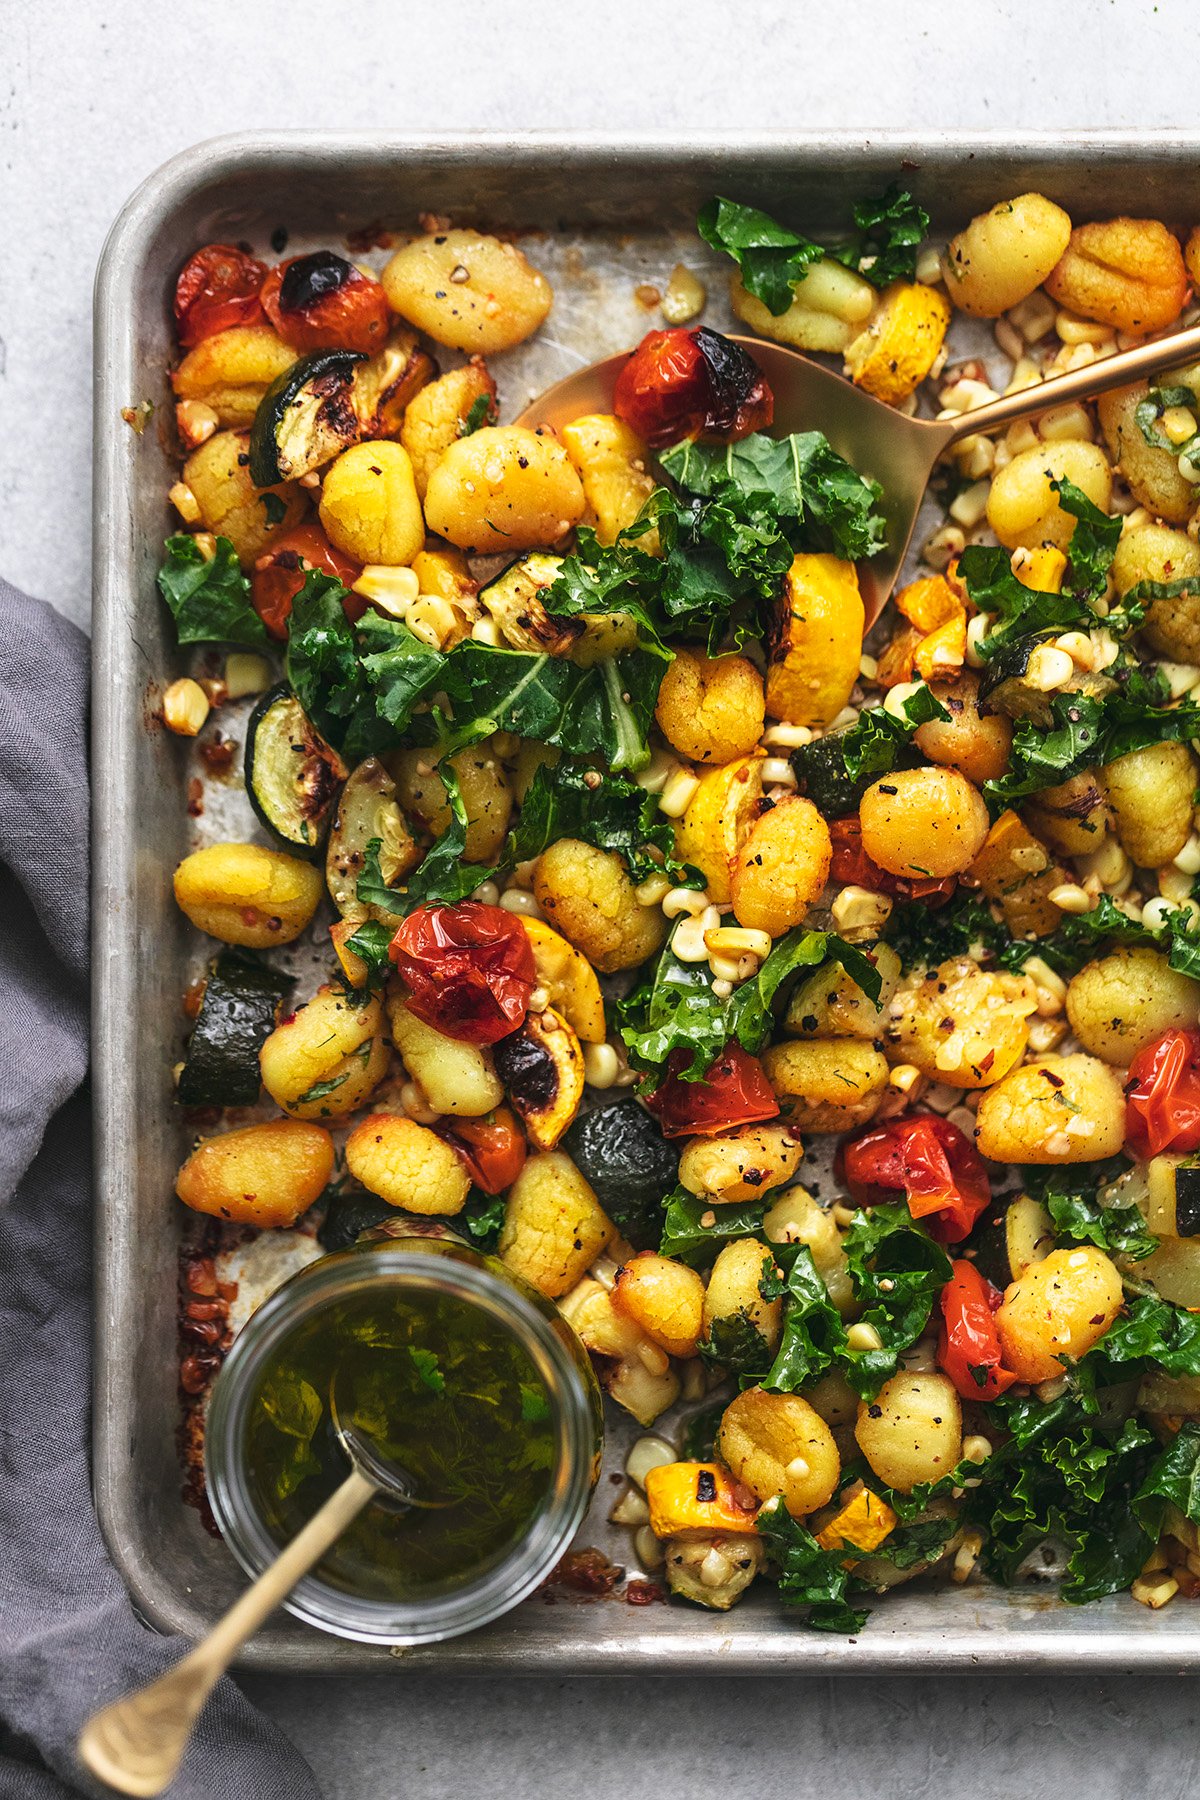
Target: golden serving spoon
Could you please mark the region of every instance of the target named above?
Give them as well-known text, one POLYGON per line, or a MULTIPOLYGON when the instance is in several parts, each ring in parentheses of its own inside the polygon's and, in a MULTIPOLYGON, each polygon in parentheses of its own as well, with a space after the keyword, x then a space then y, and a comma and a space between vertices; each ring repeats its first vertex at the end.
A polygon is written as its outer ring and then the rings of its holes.
MULTIPOLYGON (((819 430, 852 466, 880 483, 888 537, 885 549, 858 569, 869 623, 877 616, 896 582, 934 465, 949 447, 964 437, 988 433, 1070 402, 1089 398, 1200 358, 1200 325, 1103 359, 946 420, 907 417, 801 353, 765 340, 743 336, 733 338, 761 367, 775 395, 774 434, 819 430)), ((516 423, 530 427, 545 423, 556 429, 590 412, 611 412, 614 383, 629 354, 624 352, 588 366, 551 387, 523 411, 516 423)))
POLYGON ((160 1678, 100 1710, 86 1722, 77 1745, 79 1757, 91 1773, 124 1795, 147 1797, 161 1794, 174 1778, 203 1705, 239 1650, 321 1559, 371 1500, 382 1495, 396 1511, 453 1504, 417 1498, 408 1472, 382 1454, 351 1417, 339 1412, 334 1381, 330 1384, 330 1408, 333 1426, 352 1467, 347 1477, 312 1518, 194 1648, 160 1678))

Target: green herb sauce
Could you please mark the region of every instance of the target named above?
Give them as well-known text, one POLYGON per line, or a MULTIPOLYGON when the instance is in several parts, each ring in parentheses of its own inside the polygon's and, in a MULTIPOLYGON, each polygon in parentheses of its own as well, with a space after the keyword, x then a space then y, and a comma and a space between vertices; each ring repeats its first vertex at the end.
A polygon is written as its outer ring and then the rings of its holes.
POLYGON ((556 1471, 556 1431, 546 1387, 528 1352, 501 1324, 462 1300, 441 1294, 362 1295, 306 1321, 283 1345, 264 1373, 254 1398, 246 1446, 247 1475, 256 1508, 281 1544, 297 1532, 348 1473, 349 1463, 330 1419, 330 1389, 335 1376, 339 1419, 354 1423, 382 1454, 409 1472, 418 1498, 450 1503, 433 1511, 373 1501, 320 1564, 319 1577, 334 1587, 373 1599, 427 1599, 479 1576, 511 1553, 548 1500, 556 1471))

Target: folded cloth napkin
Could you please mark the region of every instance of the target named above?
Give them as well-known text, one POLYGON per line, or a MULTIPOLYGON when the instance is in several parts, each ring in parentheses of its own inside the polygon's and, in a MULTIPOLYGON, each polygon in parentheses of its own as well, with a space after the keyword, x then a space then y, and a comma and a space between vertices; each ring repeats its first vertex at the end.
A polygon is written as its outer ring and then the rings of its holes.
MULTIPOLYGON (((74 1760, 78 1728, 93 1709, 162 1672, 186 1647, 140 1626, 106 1551, 92 1506, 89 1481, 91 1209, 88 1103, 86 1098, 88 924, 87 643, 82 633, 42 602, 30 600, 0 580, 0 1796, 5 1800, 56 1800, 64 1794, 101 1792, 74 1760)), ((316 1800, 312 1773, 290 1743, 225 1679, 209 1702, 171 1795, 186 1800, 316 1800)))

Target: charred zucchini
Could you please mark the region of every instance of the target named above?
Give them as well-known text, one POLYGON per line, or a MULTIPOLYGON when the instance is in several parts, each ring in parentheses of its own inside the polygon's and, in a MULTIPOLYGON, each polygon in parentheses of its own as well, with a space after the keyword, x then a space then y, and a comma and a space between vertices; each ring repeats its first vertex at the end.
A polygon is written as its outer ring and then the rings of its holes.
POLYGON ((258 1050, 275 1027, 280 1003, 292 985, 291 980, 264 965, 250 953, 231 949, 221 953, 210 972, 177 1087, 178 1102, 188 1107, 253 1105, 259 1098, 261 1083, 258 1050))
POLYGON ((662 1234, 662 1202, 678 1183, 679 1152, 664 1138, 660 1126, 637 1100, 629 1098, 589 1111, 572 1126, 563 1145, 596 1193, 606 1213, 636 1248, 657 1248, 662 1234))
POLYGON ((395 1216, 395 1209, 388 1203, 365 1191, 351 1189, 333 1194, 316 1237, 327 1253, 352 1248, 362 1233, 395 1216))
POLYGON ((581 1048, 576 1034, 559 1014, 548 1008, 542 1013, 530 1013, 521 1029, 494 1045, 495 1066, 514 1108, 522 1120, 532 1145, 539 1150, 554 1149, 576 1115, 584 1089, 584 1068, 581 1048))
POLYGON ((330 895, 342 918, 360 924, 368 917, 386 918, 382 907, 370 908, 357 899, 357 881, 364 871, 367 848, 372 841, 379 840, 379 868, 384 885, 391 887, 421 860, 421 852, 411 836, 396 797, 395 784, 380 761, 372 756, 357 766, 343 787, 330 835, 326 858, 326 878, 330 895))
POLYGON ((1040 1202, 1022 1194, 999 1205, 985 1220, 975 1241, 977 1248, 977 1265, 981 1273, 998 1288, 1005 1289, 1033 1263, 1042 1260, 1054 1247, 1054 1228, 1049 1214, 1040 1202))
MULTIPOLYGON (((856 811, 865 792, 881 776, 878 767, 853 778, 847 771, 844 744, 848 729, 830 733, 794 750, 790 758, 800 792, 809 798, 828 819, 838 819, 856 811)), ((916 767, 921 758, 910 747, 899 746, 891 768, 916 767)))
POLYGON ((562 566, 562 558, 538 552, 523 557, 509 565, 479 593, 479 603, 495 622, 506 642, 514 648, 532 654, 565 655, 584 632, 584 620, 578 617, 559 617, 548 614, 538 594, 554 582, 562 566))
POLYGON ((1152 1158, 1147 1167, 1146 1221, 1149 1231, 1159 1238, 1190 1238, 1200 1236, 1200 1160, 1194 1156, 1185 1157, 1162 1155, 1152 1158))
POLYGON ((249 450, 249 472, 255 487, 266 487, 310 473, 338 455, 346 446, 360 441, 360 424, 353 402, 353 377, 356 366, 367 360, 362 352, 324 349, 301 358, 271 385, 258 407, 251 430, 249 450))
MULTIPOLYGON (((1055 634, 1046 633, 1019 639, 1000 650, 981 673, 979 692, 980 710, 1002 713, 1016 721, 1027 720, 1048 730, 1055 722, 1050 695, 1035 687, 1027 678, 1030 657, 1039 646, 1053 643, 1055 634)), ((1069 691, 1097 698, 1101 698, 1115 689, 1116 682, 1106 674, 1078 673, 1068 684, 1069 691)))
POLYGON ((253 711, 248 726, 245 751, 245 786, 256 814, 272 833, 290 849, 302 855, 314 856, 324 837, 338 789, 347 778, 347 769, 338 754, 317 734, 290 688, 282 683, 264 695, 253 711))

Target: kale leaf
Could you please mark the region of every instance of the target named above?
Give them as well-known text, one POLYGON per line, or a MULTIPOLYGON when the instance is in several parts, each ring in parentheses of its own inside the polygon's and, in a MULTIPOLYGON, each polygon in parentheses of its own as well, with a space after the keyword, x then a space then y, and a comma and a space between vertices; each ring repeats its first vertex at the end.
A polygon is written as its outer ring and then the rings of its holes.
POLYGON ((896 1370, 899 1355, 922 1335, 938 1295, 951 1276, 951 1263, 946 1251, 915 1222, 904 1205, 880 1205, 856 1213, 843 1241, 855 1296, 863 1307, 859 1321, 873 1327, 881 1339, 880 1350, 844 1349, 846 1377, 862 1398, 871 1398, 896 1370))
POLYGON ((1100 1162, 1069 1165, 1025 1166, 1021 1171, 1022 1190, 1047 1208, 1057 1235, 1074 1244, 1093 1244, 1112 1254, 1123 1254, 1139 1261, 1153 1253, 1158 1246, 1135 1203, 1113 1204, 1100 1198, 1101 1193, 1112 1188, 1131 1166, 1119 1155, 1100 1162))
POLYGON ((173 615, 180 645, 226 641, 260 648, 270 641, 261 619, 250 603, 250 582, 242 572, 232 543, 226 537, 217 537, 213 558, 205 559, 194 537, 176 533, 165 541, 166 558, 157 573, 158 586, 173 615))
POLYGON ((831 248, 828 254, 881 289, 896 281, 912 281, 915 275, 917 252, 929 226, 929 216, 908 191, 893 181, 880 196, 856 204, 854 210, 855 234, 846 245, 831 248))
POLYGON ((779 1498, 767 1502, 756 1517, 756 1528, 766 1541, 768 1560, 774 1569, 781 1597, 790 1604, 807 1609, 807 1622, 814 1628, 849 1634, 859 1632, 868 1617, 866 1611, 850 1607, 847 1596, 850 1580, 843 1550, 824 1550, 804 1525, 793 1519, 779 1498))
POLYGON ((1177 1435, 1152 1464, 1133 1500, 1133 1509, 1142 1527, 1153 1540, 1162 1532, 1168 1506, 1173 1506, 1191 1522, 1200 1524, 1200 1423, 1190 1419, 1183 1423, 1177 1435))
MULTIPOLYGON (((1000 954, 1016 942, 1004 925, 995 919, 988 904, 961 887, 948 904, 933 910, 923 901, 896 901, 884 931, 884 937, 896 950, 905 969, 934 965, 949 958, 968 954, 973 945, 982 944, 989 953, 1000 954)), ((1037 946, 1029 945, 1031 955, 1037 946)))
POLYGON ((679 1187, 666 1198, 660 1253, 699 1268, 711 1263, 725 1243, 761 1233, 766 1202, 758 1201, 713 1207, 710 1201, 679 1187), (700 1221, 711 1215, 713 1223, 706 1225, 700 1221))
POLYGON ((794 285, 805 278, 808 267, 824 255, 821 245, 784 227, 759 210, 718 196, 704 205, 696 221, 699 234, 713 248, 727 253, 739 264, 743 286, 776 316, 784 314, 792 304, 794 285))
POLYGON ((783 1328, 779 1348, 761 1384, 770 1391, 792 1393, 819 1376, 846 1353, 846 1329, 806 1245, 773 1247, 773 1260, 792 1263, 784 1281, 764 1296, 784 1298, 783 1328))
POLYGON ((504 862, 512 864, 538 856, 547 845, 562 838, 574 838, 622 856, 635 883, 664 872, 674 884, 703 888, 705 877, 676 858, 674 825, 660 810, 656 796, 625 777, 563 760, 554 766, 539 765, 521 803, 518 822, 509 835, 504 862), (649 853, 651 846, 661 852, 661 862, 649 853))
POLYGON ((886 540, 885 520, 878 508, 882 490, 837 454, 821 432, 811 431, 776 439, 757 433, 723 446, 686 442, 672 447, 660 456, 663 467, 684 493, 705 498, 720 516, 722 507, 736 512, 740 532, 748 531, 741 519, 755 521, 765 509, 793 549, 828 550, 850 561, 871 556, 883 547, 886 540))

